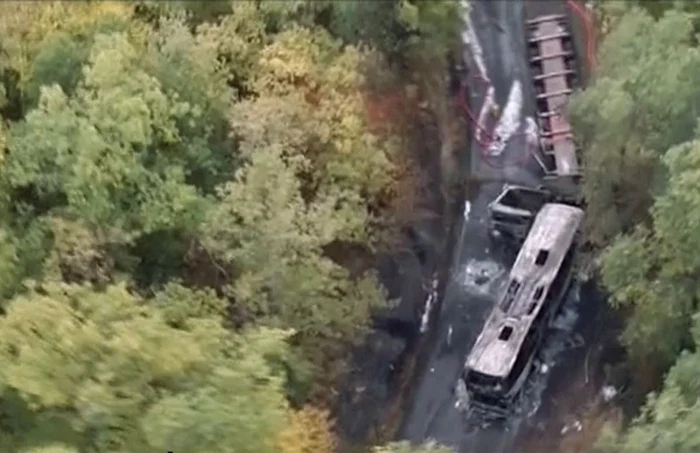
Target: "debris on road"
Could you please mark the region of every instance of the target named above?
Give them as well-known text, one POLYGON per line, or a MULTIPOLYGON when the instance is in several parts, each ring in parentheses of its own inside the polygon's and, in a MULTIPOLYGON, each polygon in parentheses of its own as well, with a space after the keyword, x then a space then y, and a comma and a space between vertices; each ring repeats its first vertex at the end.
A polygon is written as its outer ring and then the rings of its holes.
POLYGON ((618 394, 618 390, 613 386, 609 385, 606 385, 602 387, 601 391, 601 395, 604 401, 607 403, 611 402, 617 395, 618 394))
POLYGON ((582 424, 579 420, 575 420, 571 423, 567 424, 562 427, 561 432, 560 432, 562 436, 567 434, 569 432, 573 431, 578 432, 582 431, 582 424))

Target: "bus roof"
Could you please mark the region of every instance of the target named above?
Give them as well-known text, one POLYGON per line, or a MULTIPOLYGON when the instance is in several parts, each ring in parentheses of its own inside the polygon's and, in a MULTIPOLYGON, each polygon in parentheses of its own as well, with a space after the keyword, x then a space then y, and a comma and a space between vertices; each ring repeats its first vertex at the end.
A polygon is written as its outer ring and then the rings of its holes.
POLYGON ((509 283, 493 309, 467 359, 466 367, 482 374, 497 377, 506 377, 514 364, 526 335, 542 306, 549 288, 555 277, 573 241, 583 217, 583 211, 577 207, 556 203, 548 203, 539 211, 510 273, 509 283))

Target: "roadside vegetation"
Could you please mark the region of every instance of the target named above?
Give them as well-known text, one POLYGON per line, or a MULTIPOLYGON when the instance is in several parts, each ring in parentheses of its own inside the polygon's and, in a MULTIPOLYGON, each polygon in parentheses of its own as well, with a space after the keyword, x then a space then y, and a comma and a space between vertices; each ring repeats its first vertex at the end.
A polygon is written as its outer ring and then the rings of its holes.
MULTIPOLYGON (((414 142, 396 115, 421 110, 438 125, 436 153, 446 153, 449 127, 445 127, 446 53, 457 44, 461 16, 456 2, 237 1, 233 2, 8 2, 0 4, 0 342, 0 451, 43 453, 109 452, 332 453, 338 448, 329 408, 350 347, 363 336, 373 312, 392 303, 372 270, 374 253, 397 246, 399 228, 415 220, 425 189, 414 142)), ((391 444, 377 453, 416 451, 405 444, 391 444)))
POLYGON ((697 39, 700 12, 697 2, 611 2, 602 5, 605 35, 599 49, 598 64, 591 85, 574 99, 571 106, 573 123, 585 157, 585 193, 588 206, 588 239, 601 251, 600 264, 603 284, 610 293, 613 304, 629 314, 622 340, 629 353, 632 380, 638 391, 651 392, 639 415, 625 432, 607 432, 600 442, 601 452, 696 452, 700 441, 697 421, 700 417, 700 356, 697 351, 700 340, 700 316, 698 302, 700 287, 700 129, 698 107, 700 103, 700 50, 697 39))

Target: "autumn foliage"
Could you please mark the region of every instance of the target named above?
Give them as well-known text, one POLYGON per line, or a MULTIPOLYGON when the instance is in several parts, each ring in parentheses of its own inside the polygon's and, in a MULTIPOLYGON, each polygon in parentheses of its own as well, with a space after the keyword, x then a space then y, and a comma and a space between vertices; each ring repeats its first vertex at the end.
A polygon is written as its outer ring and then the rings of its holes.
MULTIPOLYGON (((370 267, 383 232, 396 216, 390 204, 411 187, 401 184, 406 160, 397 128, 381 129, 380 124, 403 124, 398 114, 412 111, 403 102, 402 89, 366 109, 364 63, 374 61, 378 51, 360 42, 343 41, 326 18, 342 19, 349 12, 335 1, 144 2, 4 2, 0 11, 0 452, 122 452, 184 451, 216 453, 329 453, 336 449, 331 424, 324 409, 311 407, 289 412, 322 391, 331 399, 329 372, 321 366, 347 356, 347 345, 363 337, 374 310, 387 306, 387 294, 370 267), (352 266, 328 252, 338 245, 363 252, 362 266, 352 266)), ((400 22, 393 8, 384 9, 388 21, 400 22)), ((412 28, 423 23, 414 13, 412 28)))
POLYGON ((306 406, 300 410, 292 412, 289 417, 290 419, 289 424, 280 433, 278 441, 280 453, 330 453, 335 451, 337 442, 333 430, 333 424, 329 417, 328 411, 311 406, 306 406))

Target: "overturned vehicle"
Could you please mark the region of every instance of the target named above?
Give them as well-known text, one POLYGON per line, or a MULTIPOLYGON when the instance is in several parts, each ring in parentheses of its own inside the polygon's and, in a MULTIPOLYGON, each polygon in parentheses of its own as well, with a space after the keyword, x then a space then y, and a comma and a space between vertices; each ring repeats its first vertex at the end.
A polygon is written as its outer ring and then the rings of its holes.
POLYGON ((584 215, 580 208, 560 203, 545 203, 537 213, 509 276, 509 283, 491 312, 465 363, 462 376, 468 395, 469 409, 489 416, 502 417, 509 413, 529 374, 548 327, 553 323, 573 279, 578 231, 584 215))

